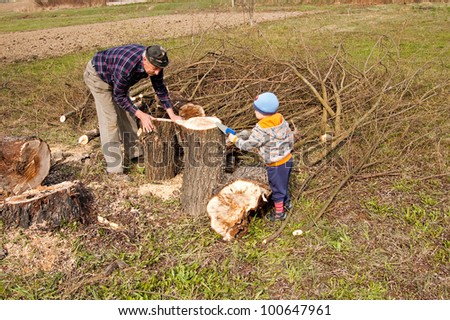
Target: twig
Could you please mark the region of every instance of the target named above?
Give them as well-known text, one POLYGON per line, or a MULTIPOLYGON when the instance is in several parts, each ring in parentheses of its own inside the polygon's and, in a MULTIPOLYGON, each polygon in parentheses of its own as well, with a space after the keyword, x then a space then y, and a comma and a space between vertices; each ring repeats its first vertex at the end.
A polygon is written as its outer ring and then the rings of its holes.
POLYGON ((338 135, 341 133, 341 120, 342 104, 338 89, 334 81, 333 80, 332 85, 336 102, 336 106, 335 125, 335 134, 338 135))
POLYGON ((301 74, 295 66, 290 63, 283 63, 287 66, 290 67, 299 78, 309 87, 316 97, 321 103, 322 105, 333 118, 335 114, 336 113, 332 110, 327 101, 325 101, 314 86, 301 74))
POLYGON ((359 172, 364 165, 376 149, 382 140, 378 138, 378 141, 372 145, 370 149, 359 163, 339 184, 334 190, 322 208, 319 212, 313 219, 312 224, 306 226, 303 231, 309 231, 312 227, 322 216, 327 210, 330 205, 336 197, 339 192, 354 175, 359 172))
POLYGON ((76 107, 69 103, 65 94, 64 93, 64 98, 66 102, 67 103, 74 109, 60 116, 60 122, 64 123, 67 119, 68 118, 76 113, 77 113, 83 110, 86 106, 88 102, 91 95, 91 93, 89 92, 82 104, 78 107, 76 107))
POLYGON ((191 95, 189 98, 189 100, 192 100, 194 97, 198 89, 204 80, 212 70, 216 67, 217 63, 218 60, 216 60, 214 64, 210 68, 202 77, 198 82, 191 95))
POLYGON ((423 181, 431 179, 443 177, 450 176, 450 173, 442 173, 444 174, 439 174, 423 177, 418 179, 419 181, 423 181))

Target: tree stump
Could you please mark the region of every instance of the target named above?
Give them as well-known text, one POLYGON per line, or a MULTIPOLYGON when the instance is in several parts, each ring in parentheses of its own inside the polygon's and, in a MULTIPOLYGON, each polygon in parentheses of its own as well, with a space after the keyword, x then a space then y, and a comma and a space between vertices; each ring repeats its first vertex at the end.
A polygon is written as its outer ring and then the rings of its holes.
POLYGON ((247 233, 250 219, 250 213, 259 209, 267 200, 271 193, 267 180, 267 176, 265 168, 259 167, 242 167, 228 177, 228 183, 217 193, 210 199, 207 205, 207 211, 211 221, 211 225, 212 229, 222 236, 224 241, 230 241, 236 237, 241 236, 247 233))
POLYGON ((59 227, 65 222, 69 222, 75 220, 79 220, 83 218, 83 194, 80 181, 66 181, 56 185, 48 186, 26 191, 22 194, 6 198, 4 202, 0 207, 1 211, 0 217, 7 227, 22 227, 27 228, 33 225, 40 229, 51 229, 59 227))
POLYGON ((19 194, 28 189, 32 189, 40 185, 48 174, 50 169, 51 153, 48 144, 41 140, 35 137, 2 137, 0 140, 0 193, 5 197, 12 194, 19 194))
POLYGON ((178 169, 176 154, 177 144, 175 127, 175 123, 168 119, 157 119, 157 121, 152 121, 155 127, 154 131, 141 137, 141 140, 143 144, 145 173, 147 178, 152 181, 163 180, 168 180, 176 176, 178 169))
POLYGON ((220 182, 222 178, 225 158, 225 136, 217 127, 214 122, 218 118, 208 117, 196 117, 186 120, 177 121, 181 129, 179 134, 184 153, 184 169, 183 180, 181 190, 181 202, 183 210, 187 213, 196 217, 200 216, 206 212, 206 206, 214 190, 220 182))

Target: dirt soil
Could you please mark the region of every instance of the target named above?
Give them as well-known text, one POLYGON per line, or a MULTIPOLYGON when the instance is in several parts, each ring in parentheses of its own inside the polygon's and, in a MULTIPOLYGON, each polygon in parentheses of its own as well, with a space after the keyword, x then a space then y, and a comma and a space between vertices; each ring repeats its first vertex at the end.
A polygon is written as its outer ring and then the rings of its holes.
MULTIPOLYGON (((191 14, 180 14, 143 18, 132 19, 121 21, 64 27, 33 31, 6 33, 1 34, 0 41, 0 63, 7 63, 61 56, 69 53, 87 50, 104 48, 120 44, 137 43, 148 43, 169 38, 193 35, 204 31, 248 23, 248 18, 241 13, 225 12, 206 12, 191 14)), ((300 16, 301 12, 263 12, 254 14, 254 23, 282 19, 287 17, 300 16)))

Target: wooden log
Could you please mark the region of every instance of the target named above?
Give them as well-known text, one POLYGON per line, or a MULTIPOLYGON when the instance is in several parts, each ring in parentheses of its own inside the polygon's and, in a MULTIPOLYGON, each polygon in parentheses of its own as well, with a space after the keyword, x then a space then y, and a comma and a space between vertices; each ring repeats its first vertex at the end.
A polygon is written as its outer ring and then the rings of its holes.
POLYGON ((48 144, 41 140, 35 137, 4 137, 0 139, 0 189, 2 189, 2 194, 0 198, 8 196, 11 194, 19 194, 29 189, 39 186, 48 174, 50 169, 51 153, 48 144))
POLYGON ((250 214, 261 208, 271 194, 271 190, 268 184, 267 179, 266 169, 261 167, 241 167, 232 174, 227 177, 228 183, 217 192, 209 201, 207 205, 207 212, 210 219, 212 229, 222 236, 224 241, 229 241, 237 237, 244 236, 247 232, 250 219, 250 214))
POLYGON ((79 137, 78 142, 78 144, 85 145, 92 140, 100 136, 100 133, 99 128, 95 128, 97 129, 93 129, 87 132, 83 135, 79 137))
POLYGON ((177 140, 176 139, 175 123, 167 119, 157 119, 157 121, 153 121, 155 128, 153 132, 146 134, 141 134, 140 138, 142 142, 144 151, 144 160, 145 172, 147 179, 151 181, 168 180, 174 177, 178 171, 178 165, 176 157, 177 140))
POLYGON ((190 215, 197 217, 202 216, 206 211, 206 206, 215 189, 220 182, 224 171, 225 157, 225 135, 216 127, 215 122, 218 118, 208 117, 196 117, 186 120, 177 121, 181 129, 179 134, 184 153, 184 171, 181 192, 181 202, 183 210, 190 215))
POLYGON ((64 223, 82 219, 83 212, 81 196, 82 194, 81 183, 77 181, 66 181, 56 185, 38 188, 26 191, 22 194, 10 197, 5 199, 4 203, 1 204, 1 212, 0 217, 7 227, 22 227, 26 228, 33 226, 39 229, 53 229, 59 227, 64 223))
POLYGON ((60 122, 64 123, 67 119, 77 114, 78 113, 82 112, 87 105, 91 96, 92 95, 90 91, 89 91, 86 96, 84 102, 79 106, 74 106, 70 103, 69 102, 65 96, 64 94, 64 98, 65 100, 72 108, 73 109, 60 116, 60 122))
POLYGON ((60 116, 60 122, 63 123, 70 117, 74 115, 77 112, 74 110, 72 110, 60 116))

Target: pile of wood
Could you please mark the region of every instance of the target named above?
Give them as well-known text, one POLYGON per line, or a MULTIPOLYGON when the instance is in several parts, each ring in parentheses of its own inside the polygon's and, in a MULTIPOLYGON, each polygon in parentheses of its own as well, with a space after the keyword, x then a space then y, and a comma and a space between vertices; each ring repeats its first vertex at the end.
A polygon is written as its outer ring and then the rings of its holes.
MULTIPOLYGON (((309 52, 307 48, 285 60, 275 53, 281 51, 277 48, 268 48, 267 54, 261 55, 237 44, 227 45, 225 40, 216 46, 221 49, 210 52, 193 52, 191 62, 170 70, 166 79, 171 89, 187 97, 187 101, 202 105, 207 115, 216 117, 237 131, 252 128, 256 122, 251 105, 255 96, 266 91, 274 92, 280 100, 280 111, 295 131, 298 127, 294 154, 296 166, 295 171, 300 170, 308 175, 300 186, 292 188, 292 196, 294 200, 299 198, 301 192, 317 192, 325 204, 315 219, 320 217, 346 183, 365 170, 366 176, 381 175, 372 163, 377 150, 372 150, 393 130, 397 130, 401 121, 408 129, 408 114, 437 94, 447 84, 440 84, 425 90, 414 90, 421 85, 418 76, 420 69, 405 75, 390 53, 396 51, 395 46, 381 38, 375 44, 363 64, 355 64, 342 45, 336 46, 336 51, 328 55, 309 52), (310 183, 315 180, 319 187, 308 190, 310 183), (334 166, 326 166, 332 161, 336 162, 334 166), (326 197, 326 190, 334 190, 326 197)), ((230 200, 232 191, 217 192, 214 199, 223 199, 230 209, 234 205, 230 200)), ((226 225, 217 229, 224 238, 231 239, 234 228, 226 225)), ((234 209, 217 210, 216 221, 220 221, 225 212, 234 217, 234 209)), ((150 89, 148 83, 135 87, 135 95, 150 89)), ((201 187, 207 177, 198 180, 197 186, 201 187)), ((186 201, 199 199, 184 197, 186 201)), ((191 180, 191 189, 196 180, 191 180)))

